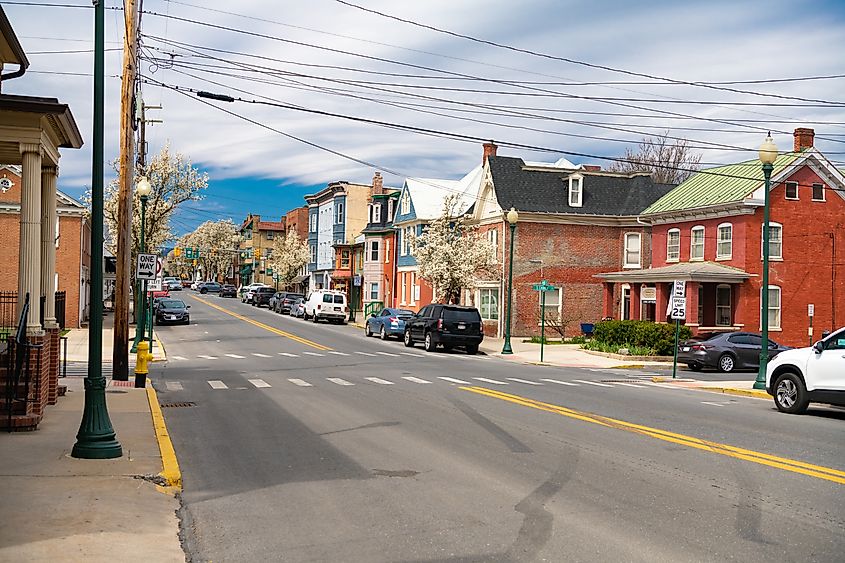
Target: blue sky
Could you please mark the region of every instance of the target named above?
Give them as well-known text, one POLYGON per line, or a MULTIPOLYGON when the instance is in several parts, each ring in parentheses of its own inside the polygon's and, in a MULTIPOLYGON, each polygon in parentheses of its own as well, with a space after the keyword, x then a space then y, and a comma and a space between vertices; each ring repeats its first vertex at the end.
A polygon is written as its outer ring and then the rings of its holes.
MULTIPOLYGON (((699 146, 704 163, 726 163, 751 158, 769 128, 781 148, 791 147, 791 130, 802 125, 816 128, 817 146, 836 162, 845 162, 845 109, 842 104, 820 104, 666 83, 492 47, 414 27, 326 0, 281 4, 272 0, 235 3, 218 0, 145 0, 143 22, 145 60, 140 69, 146 77, 166 84, 484 138, 556 149, 556 153, 503 147, 499 153, 550 162, 570 152, 617 157, 645 134, 667 129, 699 146), (798 105, 736 106, 736 102, 798 105), (456 79, 455 74, 470 75, 484 80, 456 79), (223 49, 262 57, 228 54, 223 49)), ((542 53, 679 80, 714 83, 845 74, 845 2, 611 2, 438 0, 416 3, 359 0, 361 4, 408 19, 542 53)), ((386 184, 400 186, 405 176, 458 178, 481 160, 481 143, 440 138, 259 104, 211 102, 218 110, 190 96, 148 84, 143 86, 145 102, 164 107, 153 116, 164 121, 147 129, 151 154, 168 142, 211 176, 205 199, 183 209, 172 225, 178 235, 205 220, 230 217, 239 223, 250 211, 270 220, 303 203, 302 196, 336 180, 369 182, 375 170, 382 170, 386 184), (291 139, 283 132, 372 164, 360 164, 291 139), (224 112, 229 111, 273 129, 266 129, 224 112)), ((4 84, 3 93, 56 96, 70 105, 86 140, 91 138, 91 53, 91 45, 93 13, 88 0, 62 0, 86 9, 3 5, 31 60, 30 71, 22 78, 4 84)), ((108 9, 106 123, 106 159, 116 158, 122 12, 108 9)), ((768 94, 841 103, 844 78, 723 86, 768 94)), ((90 145, 63 154, 59 187, 77 197, 90 185, 90 145)), ((591 158, 568 156, 571 161, 608 164, 591 158)))

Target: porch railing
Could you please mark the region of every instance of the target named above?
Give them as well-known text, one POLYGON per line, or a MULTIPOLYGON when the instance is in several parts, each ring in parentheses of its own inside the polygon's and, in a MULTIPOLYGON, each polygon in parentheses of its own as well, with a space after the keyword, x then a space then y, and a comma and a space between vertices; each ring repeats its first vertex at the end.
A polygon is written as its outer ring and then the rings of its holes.
POLYGON ((33 385, 39 385, 39 378, 33 379, 32 374, 40 373, 41 352, 42 344, 31 344, 26 337, 26 323, 30 307, 29 294, 27 294, 23 306, 14 337, 7 337, 8 347, 6 351, 7 364, 6 368, 4 401, 7 415, 7 428, 8 432, 13 432, 12 419, 15 414, 24 414, 27 410, 27 403, 31 402, 31 389, 33 385), (37 350, 38 354, 32 354, 31 350, 37 350))
POLYGON ((379 301, 375 301, 364 304, 364 314, 366 318, 371 314, 380 312, 384 306, 383 302, 379 301))

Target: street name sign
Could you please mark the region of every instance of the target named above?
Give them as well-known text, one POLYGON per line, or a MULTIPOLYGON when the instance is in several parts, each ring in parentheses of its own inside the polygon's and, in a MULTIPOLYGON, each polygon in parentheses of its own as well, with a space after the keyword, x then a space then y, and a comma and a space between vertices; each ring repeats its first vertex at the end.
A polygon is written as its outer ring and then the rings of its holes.
POLYGON ((136 275, 136 279, 147 280, 153 280, 157 277, 158 261, 157 255, 153 254, 139 254, 137 258, 136 275))

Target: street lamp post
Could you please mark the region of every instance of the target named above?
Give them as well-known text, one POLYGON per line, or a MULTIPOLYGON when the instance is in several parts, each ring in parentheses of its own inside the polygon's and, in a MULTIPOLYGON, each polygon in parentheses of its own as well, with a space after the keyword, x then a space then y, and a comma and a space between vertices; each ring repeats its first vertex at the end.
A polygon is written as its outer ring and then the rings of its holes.
POLYGON ((103 299, 103 212, 104 192, 103 188, 104 134, 104 88, 105 2, 99 1, 94 3, 94 66, 92 155, 91 214, 91 280, 90 291, 91 313, 89 328, 88 368, 84 384, 85 394, 83 415, 71 454, 74 458, 93 459, 110 459, 122 456, 122 448, 117 439, 109 417, 105 395, 106 381, 102 371, 103 299))
MULTIPOLYGON (((146 328, 146 302, 147 284, 146 280, 136 280, 136 332, 131 352, 136 354, 138 343, 144 339, 146 328)), ((140 253, 145 253, 145 239, 146 205, 151 189, 150 183, 146 176, 141 176, 137 182, 136 191, 139 194, 141 203, 141 227, 139 245, 140 253)))
POLYGON ((512 207, 507 213, 506 218, 510 227, 509 272, 507 294, 508 298, 507 305, 507 313, 505 331, 505 339, 503 348, 501 354, 506 355, 513 354, 511 343, 511 322, 513 271, 514 243, 515 233, 518 220, 518 212, 512 207))
POLYGON ((762 252, 763 256, 762 269, 762 281, 760 314, 761 326, 761 347, 758 374, 753 385, 753 389, 766 389, 766 374, 769 351, 768 330, 768 316, 769 290, 768 286, 769 274, 769 257, 770 251, 769 244, 770 184, 773 164, 778 154, 778 150, 769 133, 759 150, 759 158, 761 162, 765 180, 764 185, 764 210, 762 238, 762 252))

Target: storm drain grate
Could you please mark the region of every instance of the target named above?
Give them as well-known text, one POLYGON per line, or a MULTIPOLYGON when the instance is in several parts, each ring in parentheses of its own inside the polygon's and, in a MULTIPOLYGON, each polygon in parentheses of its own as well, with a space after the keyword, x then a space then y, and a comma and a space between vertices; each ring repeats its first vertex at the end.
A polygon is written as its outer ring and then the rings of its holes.
POLYGON ((163 408, 177 408, 192 407, 196 406, 196 402, 186 401, 181 402, 176 402, 162 403, 159 405, 163 408))

